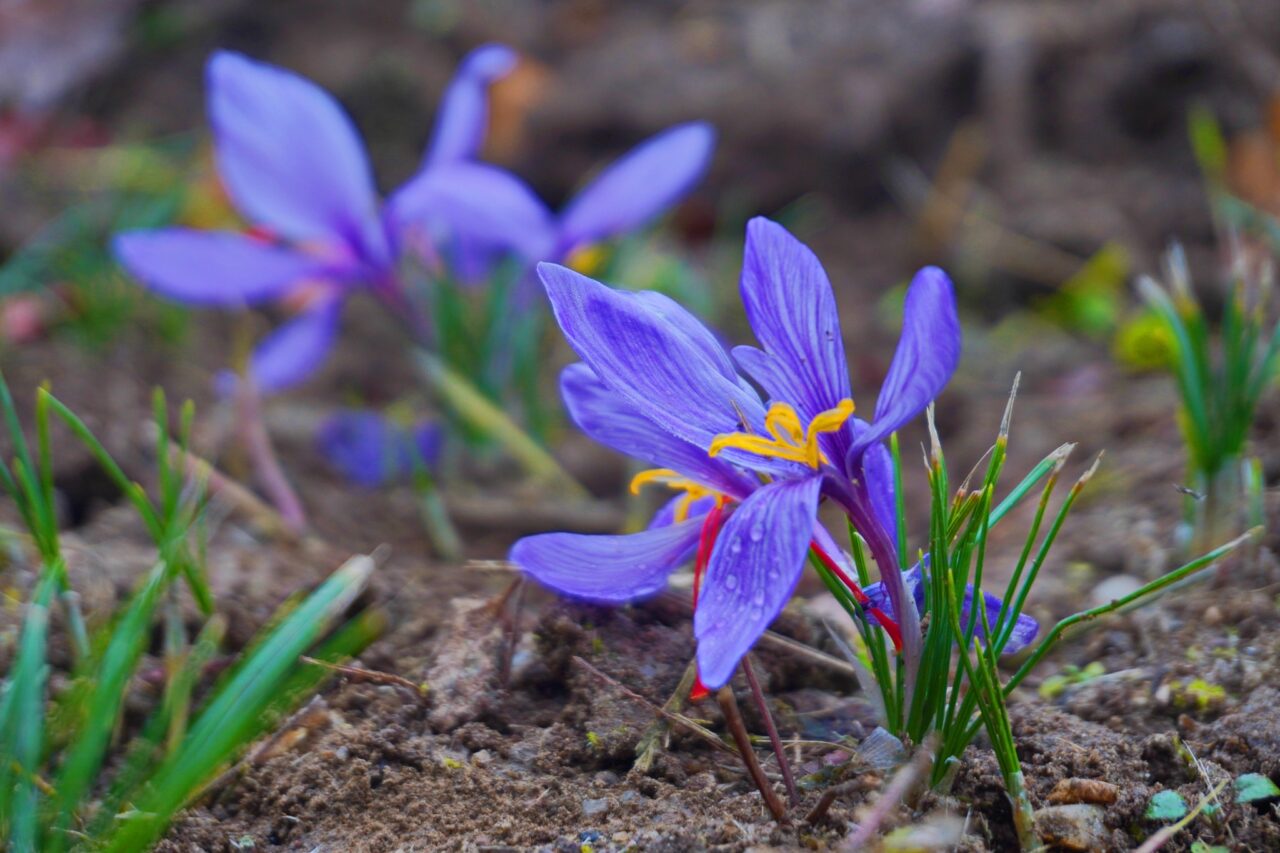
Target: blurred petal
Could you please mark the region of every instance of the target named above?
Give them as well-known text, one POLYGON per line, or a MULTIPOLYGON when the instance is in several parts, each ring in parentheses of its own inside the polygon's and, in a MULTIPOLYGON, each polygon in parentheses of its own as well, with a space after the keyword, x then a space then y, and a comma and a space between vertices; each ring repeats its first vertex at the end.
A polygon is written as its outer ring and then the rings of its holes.
POLYGON ((408 478, 419 464, 433 465, 439 450, 439 428, 430 422, 410 431, 376 411, 351 409, 340 412, 329 418, 321 425, 316 438, 318 451, 347 479, 362 486, 373 487, 408 478))
POLYGON ((961 348, 961 334, 952 284, 944 272, 936 267, 924 267, 915 277, 906 295, 902 334, 887 376, 879 394, 872 426, 850 449, 850 460, 872 443, 880 441, 915 417, 942 391, 958 364, 961 348))
POLYGON ((763 424, 763 410, 758 397, 724 375, 719 364, 681 330, 646 307, 635 295, 616 291, 564 267, 543 263, 537 267, 556 317, 570 345, 604 383, 644 418, 698 448, 708 448, 716 435, 740 430, 740 413, 752 425, 763 424))
POLYGON ((210 122, 213 128, 218 170, 226 189, 241 212, 257 224, 269 227, 289 239, 300 241, 342 241, 368 257, 385 257, 377 221, 377 199, 371 169, 355 127, 335 99, 314 83, 292 72, 222 50, 211 57, 207 71, 210 122))
POLYGON ((781 481, 763 487, 748 497, 726 521, 712 550, 694 623, 699 673, 705 685, 713 690, 727 683, 739 661, 779 613, 790 596, 799 577, 813 532, 819 495, 820 476, 801 480, 781 481))
POLYGON ((610 238, 642 226, 678 201, 700 180, 708 164, 714 147, 715 133, 710 125, 699 121, 674 127, 649 139, 609 166, 571 201, 561 216, 561 246, 566 251, 580 244, 610 238))
POLYGON ((759 216, 748 223, 741 284, 743 303, 751 326, 766 353, 776 361, 758 378, 774 399, 791 404, 805 422, 851 397, 847 366, 835 300, 828 277, 814 253, 778 224, 759 216))
POLYGON ((387 217, 396 233, 415 228, 421 229, 440 245, 449 246, 451 240, 461 240, 496 253, 511 252, 530 262, 540 260, 552 251, 553 225, 549 211, 526 184, 505 170, 481 164, 456 163, 421 172, 388 200, 387 217))
POLYGON ((579 363, 567 366, 561 375, 561 392, 570 416, 583 432, 596 441, 622 453, 639 459, 659 468, 671 468, 701 484, 737 497, 743 496, 752 490, 752 484, 730 465, 708 455, 705 451, 667 432, 636 412, 622 397, 605 386, 587 365, 579 363))
POLYGON ((327 356, 336 335, 341 303, 339 298, 330 298, 310 307, 275 330, 260 343, 251 357, 250 368, 256 387, 264 393, 278 392, 300 383, 320 367, 327 356))
POLYGON ((628 535, 593 535, 566 533, 553 533, 531 536, 518 541, 510 552, 510 560, 541 583, 567 595, 603 602, 621 602, 662 591, 672 570, 691 558, 696 549, 701 530, 701 520, 694 520, 628 535))
POLYGON ((463 60, 455 76, 444 93, 437 115, 436 126, 422 167, 428 168, 455 161, 471 159, 477 156, 482 145, 488 118, 487 90, 490 84, 512 72, 518 60, 515 50, 500 44, 487 44, 473 50, 463 60))
POLYGON ((157 295, 192 305, 226 307, 244 307, 280 297, 299 282, 341 271, 316 258, 231 232, 211 232, 181 229, 121 233, 115 236, 112 245, 115 256, 124 267, 157 295))

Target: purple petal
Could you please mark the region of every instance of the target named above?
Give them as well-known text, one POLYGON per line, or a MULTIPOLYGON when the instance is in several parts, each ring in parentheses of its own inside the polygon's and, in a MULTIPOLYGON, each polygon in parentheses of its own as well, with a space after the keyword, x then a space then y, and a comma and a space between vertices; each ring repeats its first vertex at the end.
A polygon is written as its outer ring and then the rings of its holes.
POLYGON ((436 127, 423 164, 423 168, 431 168, 442 164, 476 157, 482 145, 488 118, 487 90, 492 83, 510 73, 516 65, 518 57, 514 50, 504 45, 486 44, 473 50, 463 60, 455 76, 444 93, 437 115, 436 127))
POLYGON ((749 222, 741 282, 742 298, 750 325, 774 364, 759 381, 784 387, 766 387, 773 399, 791 403, 805 421, 851 397, 847 366, 835 300, 828 277, 814 253, 778 224, 759 216, 749 222))
POLYGON ((113 252, 120 263, 154 293, 184 303, 201 306, 242 307, 278 298, 304 280, 345 272, 320 259, 235 233, 198 231, 185 228, 121 233, 115 236, 112 244, 113 252))
MULTIPOLYGON (((1015 622, 1009 639, 1001 653, 1013 654, 1027 647, 1035 638, 1039 629, 1038 621, 1022 613, 1015 622)), ((903 574, 904 584, 914 599, 918 609, 924 613, 925 591, 920 564, 903 574)), ((882 582, 878 582, 863 590, 873 605, 890 612, 890 603, 882 582)), ((989 626, 995 628, 1003 602, 999 597, 984 591, 983 596, 989 626)), ((973 585, 967 585, 960 621, 962 628, 967 626, 973 598, 973 585)), ((986 633, 980 620, 976 625, 975 635, 985 640, 986 633)))
POLYGON ((752 424, 763 423, 763 410, 758 397, 724 375, 719 365, 682 331, 652 311, 631 294, 621 293, 561 266, 544 263, 537 268, 556 317, 570 345, 604 383, 643 417, 675 436, 700 448, 708 448, 717 434, 739 431, 739 411, 752 424))
POLYGON ((727 683, 740 660, 786 604, 799 578, 813 532, 820 489, 820 476, 801 480, 781 481, 762 487, 743 502, 724 524, 709 561, 694 624, 699 674, 705 685, 713 690, 727 683))
POLYGON ((635 411, 624 398, 608 388, 586 364, 569 365, 561 374, 561 393, 572 419, 589 437, 623 454, 637 458, 659 468, 670 468, 699 483, 736 497, 746 496, 753 488, 750 481, 728 464, 710 456, 705 451, 667 432, 635 411))
POLYGON ((342 300, 336 297, 321 300, 275 330, 260 343, 251 357, 250 370, 257 388, 264 393, 275 393, 296 385, 312 374, 323 362, 331 348, 336 333, 342 300))
POLYGON ((510 551, 510 560, 538 581, 564 594, 601 602, 622 602, 659 592, 665 588, 669 574, 690 558, 696 550, 701 530, 701 520, 692 519, 682 523, 627 535, 593 535, 566 533, 542 534, 520 539, 510 551))
POLYGON ((954 372, 959 360, 961 348, 961 334, 952 284, 944 272, 936 267, 924 267, 915 277, 906 295, 902 334, 887 376, 878 397, 872 428, 862 435, 849 451, 849 464, 868 446, 883 439, 915 417, 939 394, 954 372))
POLYGON ((230 52, 217 52, 206 67, 210 121, 213 128, 218 171, 237 208, 251 220, 293 240, 343 242, 368 259, 386 260, 386 245, 377 221, 377 198, 370 166, 355 127, 336 101, 323 89, 295 73, 230 52))
POLYGON ((700 180, 708 164, 714 147, 715 133, 710 125, 699 121, 671 128, 649 139, 609 166, 571 201, 561 215, 561 246, 566 252, 578 245, 612 237, 638 228, 677 202, 700 180))
POLYGON ((736 383, 740 380, 732 360, 713 331, 704 324, 693 314, 674 300, 662 293, 655 291, 636 291, 632 294, 642 305, 668 322, 687 338, 725 377, 736 383))
POLYGON ((873 510, 882 527, 892 538, 894 543, 898 543, 898 525, 893 462, 892 455, 883 443, 877 443, 866 449, 862 459, 862 479, 873 510))
POLYGON ((554 237, 550 212, 526 184, 509 172, 483 164, 456 163, 421 172, 388 200, 387 217, 396 234, 419 228, 438 244, 447 248, 452 240, 460 240, 496 254, 512 252, 531 263, 551 254, 554 237))
POLYGON ((440 429, 434 424, 428 423, 411 430, 397 424, 377 411, 349 409, 335 414, 322 424, 316 436, 317 450, 347 479, 362 486, 373 487, 409 478, 418 465, 433 465, 439 453, 440 429))

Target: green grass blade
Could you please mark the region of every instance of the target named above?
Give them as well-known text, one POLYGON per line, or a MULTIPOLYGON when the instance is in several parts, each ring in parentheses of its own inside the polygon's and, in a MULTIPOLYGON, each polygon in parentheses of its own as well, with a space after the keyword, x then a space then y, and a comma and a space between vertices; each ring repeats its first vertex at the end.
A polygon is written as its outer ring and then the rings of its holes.
POLYGON ((258 731, 262 713, 276 696, 281 682, 297 665, 298 657, 312 647, 331 623, 355 600, 367 583, 375 564, 371 557, 355 557, 338 570, 286 618, 243 664, 218 688, 194 722, 181 748, 162 764, 136 803, 136 811, 121 824, 104 848, 113 851, 135 850, 150 844, 183 805, 258 731))
POLYGON ((0 818, 8 817, 10 850, 19 853, 38 850, 40 795, 35 779, 44 747, 44 704, 48 669, 46 657, 50 603, 58 583, 59 568, 47 565, 42 572, 23 622, 15 660, 8 684, 12 697, 5 733, 4 767, 0 771, 0 780, 3 784, 4 802, 0 804, 0 818))
POLYGON ((143 587, 134 596, 123 616, 114 628, 92 680, 93 686, 86 700, 77 737, 68 748, 56 781, 56 814, 55 825, 60 832, 67 830, 83 796, 88 792, 102 767, 111 736, 122 708, 129 683, 149 639, 150 628, 159 596, 173 575, 172 569, 167 563, 159 563, 151 569, 143 587))

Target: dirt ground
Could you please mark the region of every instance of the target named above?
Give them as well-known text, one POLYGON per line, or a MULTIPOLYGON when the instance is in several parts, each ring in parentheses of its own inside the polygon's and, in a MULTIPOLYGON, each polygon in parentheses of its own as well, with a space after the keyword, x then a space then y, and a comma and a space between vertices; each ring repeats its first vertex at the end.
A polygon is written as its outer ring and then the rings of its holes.
MULTIPOLYGON (((966 470, 992 441, 1014 373, 1023 372, 1008 469, 1017 475, 1064 441, 1079 443, 1066 472, 1075 477, 1105 450, 1104 464, 1064 529, 1029 606, 1046 626, 1128 582, 1147 580, 1177 565, 1184 466, 1171 381, 1118 367, 1106 346, 1050 324, 1035 312, 1040 299, 1107 240, 1122 242, 1140 271, 1152 271, 1166 241, 1180 238, 1209 288, 1216 255, 1202 185, 1185 140, 1185 106, 1204 100, 1234 129, 1260 122, 1280 21, 1275 3, 1240 3, 1214 18, 1200 4, 1139 2, 1082 8, 1070 3, 717 3, 385 4, 373 9, 291 0, 272 5, 218 3, 160 50, 124 42, 56 102, 51 143, 66 115, 87 113, 109 126, 157 133, 199 126, 198 69, 211 45, 238 47, 313 75, 354 105, 382 175, 398 177, 414 163, 437 94, 462 48, 491 37, 510 40, 536 58, 547 91, 493 156, 530 176, 549 199, 564 198, 582 172, 666 123, 701 115, 718 124, 722 146, 707 185, 673 217, 676 239, 716 279, 737 247, 707 224, 772 210, 808 192, 818 212, 802 233, 828 267, 842 307, 856 393, 872 397, 896 337, 880 296, 922 262, 941 262, 955 274, 966 314, 964 365, 938 404, 938 424, 953 467, 966 470), (919 181, 960 149, 977 157, 967 182, 976 214, 940 232, 922 226, 919 181), (444 33, 402 26, 407 15, 456 10, 444 33), (977 147, 956 149, 958 129, 982 128, 977 147)), ((858 747, 874 730, 874 714, 853 677, 770 644, 755 654, 784 739, 845 742, 845 748, 799 747, 805 801, 788 827, 775 824, 732 754, 677 726, 646 772, 635 768, 636 752, 694 652, 688 610, 670 598, 614 609, 570 605, 532 586, 511 595, 503 620, 490 605, 516 578, 500 561, 514 537, 542 528, 613 529, 624 519, 625 465, 572 435, 556 451, 596 495, 590 506, 545 500, 494 466, 464 472, 452 500, 468 544, 468 563, 433 561, 410 490, 360 491, 340 481, 316 457, 309 431, 322 413, 354 395, 377 405, 395 399, 417 381, 372 306, 354 306, 338 353, 307 388, 270 403, 267 420, 312 521, 305 542, 266 538, 240 513, 221 515, 209 545, 209 573, 237 648, 286 596, 316 583, 350 554, 390 546, 364 604, 384 612, 387 631, 355 664, 427 686, 426 692, 341 674, 173 825, 160 850, 655 850, 836 849, 894 771, 858 747), (833 774, 845 784, 821 820, 803 822, 833 774)), ((1114 801, 1083 805, 1097 825, 1087 848, 1131 850, 1158 827, 1142 816, 1153 793, 1175 788, 1193 805, 1221 780, 1254 771, 1280 780, 1280 538, 1274 533, 1219 574, 1070 637, 1014 696, 1013 727, 1034 806, 1082 805, 1055 791, 1068 779, 1116 785, 1114 801), (1097 662, 1105 673, 1045 698, 1037 689, 1046 677, 1097 662)), ((93 353, 57 336, 3 352, 3 370, 20 400, 46 378, 140 480, 151 470, 144 427, 153 385, 198 402, 197 448, 213 453, 227 416, 214 399, 211 379, 233 352, 237 321, 201 314, 176 346, 128 333, 93 353)), ((147 566, 146 538, 85 456, 68 445, 57 479, 67 512, 71 573, 90 614, 106 612, 147 566)), ((912 797, 883 827, 931 826, 959 850, 1013 850, 1011 813, 991 751, 980 742, 967 752, 948 792, 912 797)), ((1221 810, 1190 825, 1162 849, 1182 852, 1198 841, 1240 850, 1280 850, 1280 819, 1274 805, 1234 805, 1225 794, 1221 810)), ((1252 446, 1264 463, 1268 525, 1280 531, 1280 402, 1273 397, 1262 410, 1252 446)), ((834 653, 820 618, 828 601, 812 578, 773 629, 834 653)), ((992 536, 987 565, 1011 567, 1028 514, 1019 510, 992 536)), ((27 209, 0 230, 14 246, 40 213, 27 209)), ((743 318, 724 291, 722 328, 742 340, 743 318)), ((725 726, 710 700, 688 712, 720 736, 725 726)), ((733 683, 752 732, 763 731, 741 681, 733 683)), ((32 579, 19 565, 5 583, 23 589, 32 579)), ((154 700, 139 683, 131 709, 154 700)))

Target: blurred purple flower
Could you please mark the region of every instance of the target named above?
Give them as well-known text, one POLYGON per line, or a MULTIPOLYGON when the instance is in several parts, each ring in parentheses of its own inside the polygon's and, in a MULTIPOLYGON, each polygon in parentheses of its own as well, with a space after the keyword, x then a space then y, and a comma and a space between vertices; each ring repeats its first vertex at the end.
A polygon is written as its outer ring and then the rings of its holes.
POLYGON ((709 123, 692 122, 671 127, 647 140, 604 169, 556 215, 522 181, 511 173, 476 163, 454 163, 447 172, 425 172, 409 182, 388 200, 390 216, 401 230, 416 226, 437 233, 442 219, 455 241, 451 257, 460 278, 472 280, 486 276, 496 261, 509 253, 525 265, 540 261, 563 262, 577 249, 639 229, 683 198, 703 176, 714 149, 715 134, 709 123), (452 199, 460 194, 487 199, 490 204, 482 211, 458 209, 452 199), (447 178, 449 199, 442 205, 439 184, 447 178))
POLYGON ((441 431, 437 424, 425 421, 412 428, 401 426, 378 412, 370 410, 350 409, 336 414, 325 421, 317 432, 316 448, 336 470, 351 482, 367 487, 375 487, 409 479, 420 466, 432 470, 438 461, 441 445, 441 431))
MULTIPOLYGON (((312 82, 292 72, 226 51, 213 54, 207 66, 208 108, 218 172, 232 202, 254 229, 252 233, 217 232, 178 228, 117 234, 112 248, 120 262, 156 294, 193 305, 238 308, 289 298, 303 304, 298 314, 262 342, 253 355, 249 371, 258 389, 271 393, 298 383, 318 367, 331 347, 343 302, 355 289, 367 289, 403 316, 413 316, 395 274, 402 243, 397 221, 382 211, 367 155, 353 124, 334 98, 312 82)), ((486 121, 485 87, 512 67, 515 54, 506 47, 491 44, 470 53, 447 92, 421 175, 434 175, 432 200, 481 227, 496 228, 484 222, 488 201, 473 196, 469 171, 452 180, 450 165, 476 156, 486 121)))

